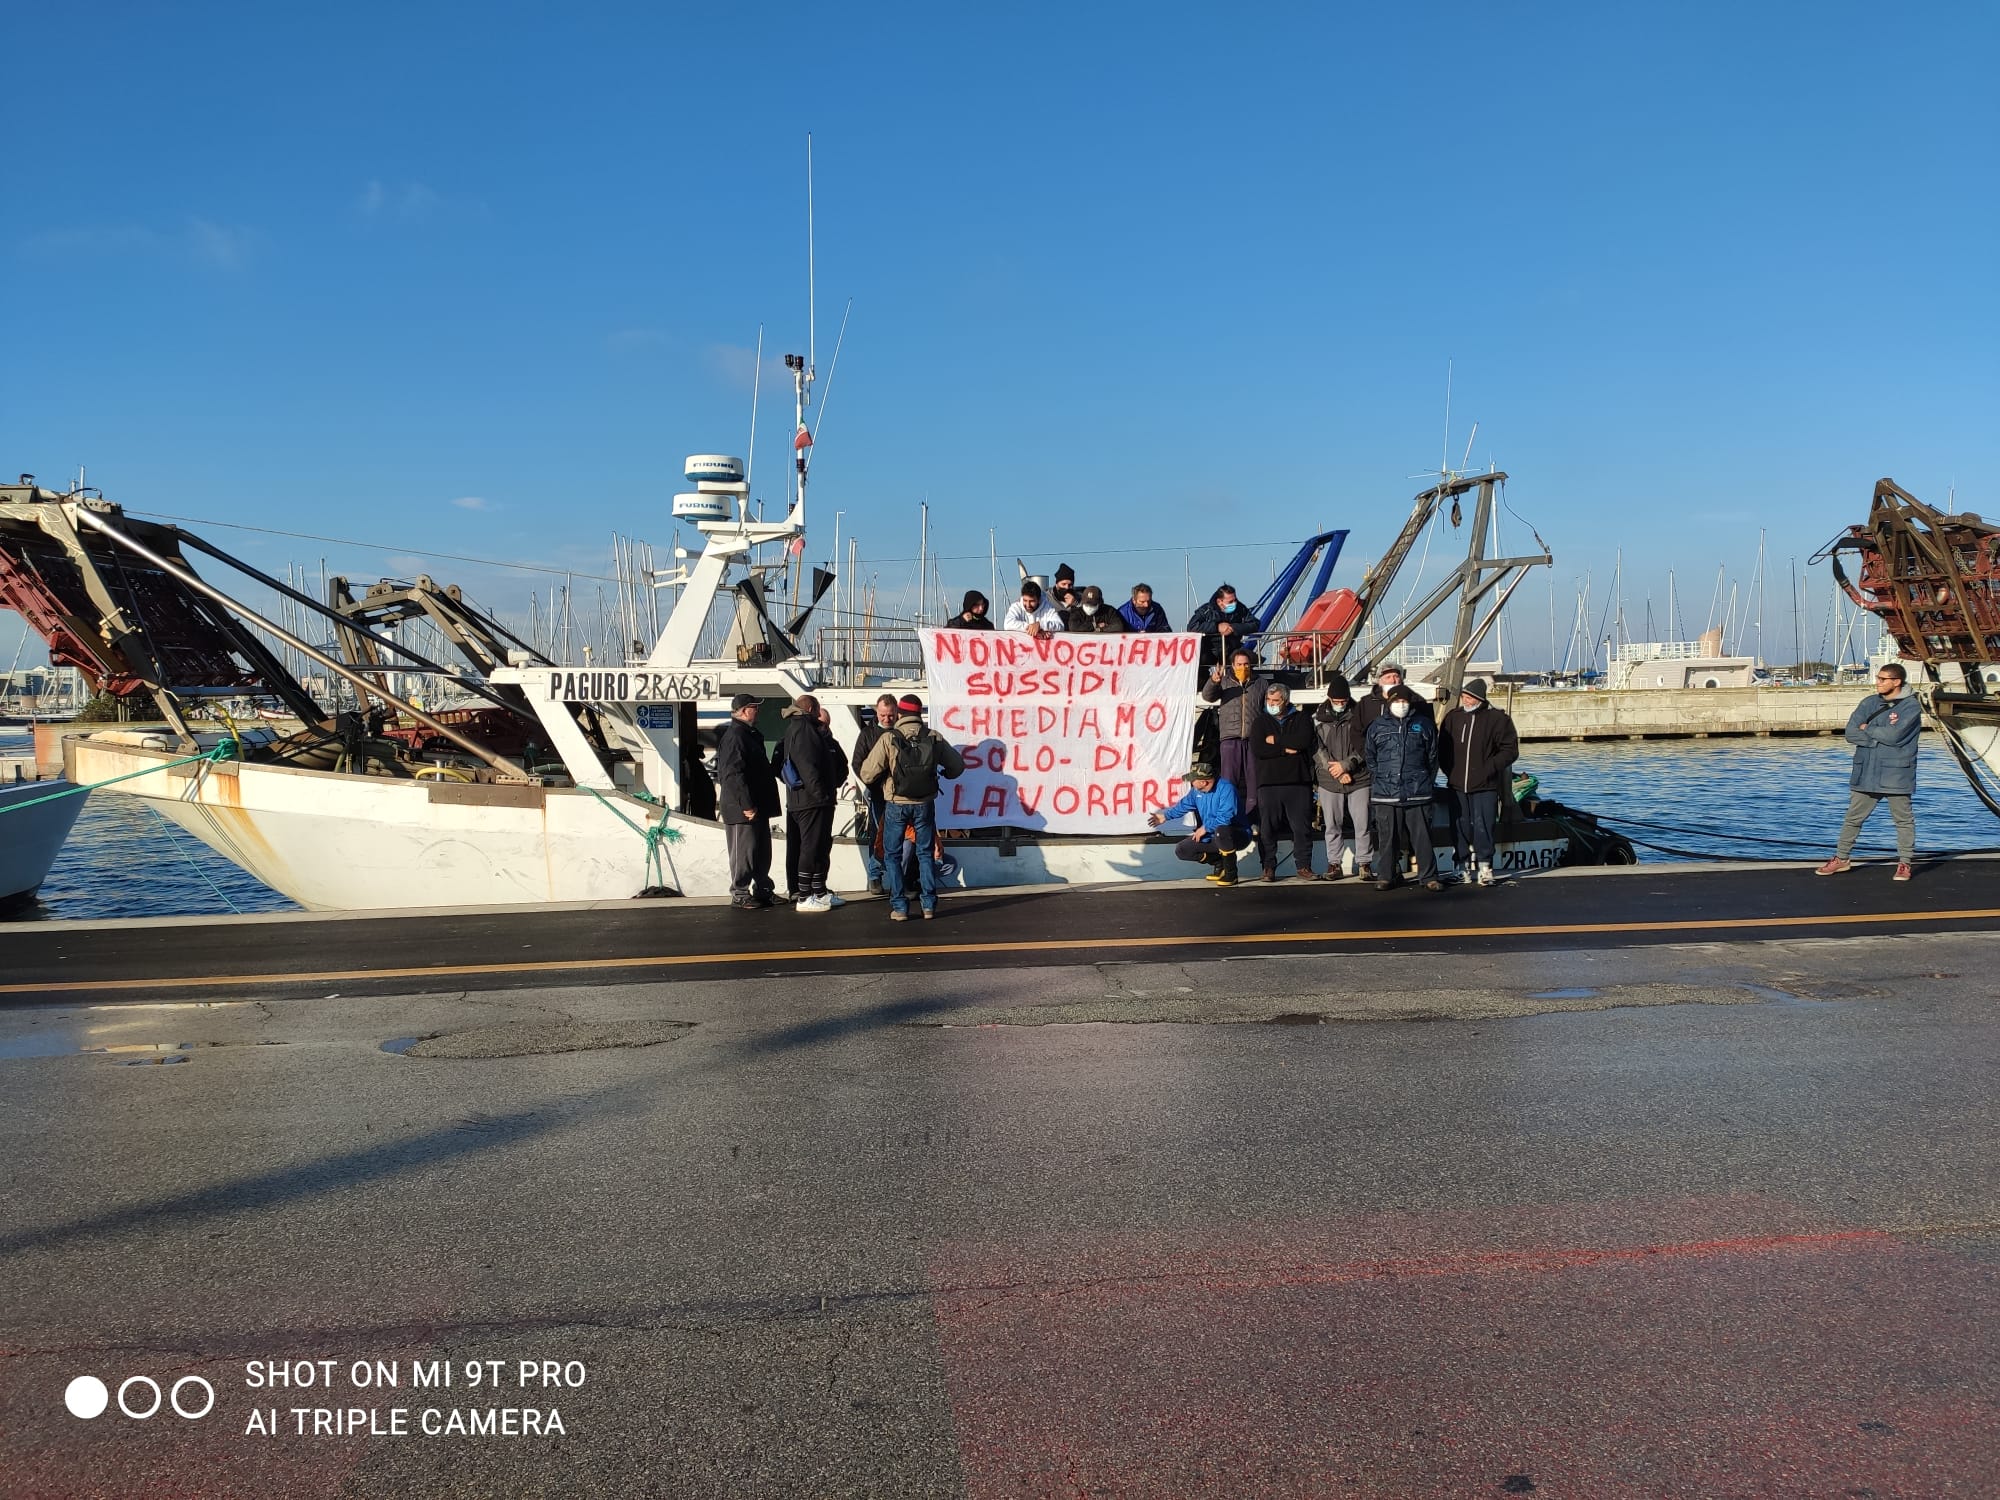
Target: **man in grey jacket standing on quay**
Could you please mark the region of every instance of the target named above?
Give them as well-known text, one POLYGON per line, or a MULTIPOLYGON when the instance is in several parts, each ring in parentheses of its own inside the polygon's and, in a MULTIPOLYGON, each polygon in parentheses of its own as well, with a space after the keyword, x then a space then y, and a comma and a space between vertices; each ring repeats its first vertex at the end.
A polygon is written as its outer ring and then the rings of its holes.
POLYGON ((1852 869, 1850 854, 1864 823, 1879 803, 1887 799, 1897 834, 1898 862, 1892 879, 1910 881, 1915 854, 1915 825, 1912 801, 1922 710, 1914 692, 1908 688, 1906 670, 1900 663, 1891 662, 1876 671, 1876 692, 1863 700, 1852 713, 1844 737, 1856 746, 1850 780, 1851 796, 1833 857, 1815 869, 1817 875, 1835 875, 1852 869))

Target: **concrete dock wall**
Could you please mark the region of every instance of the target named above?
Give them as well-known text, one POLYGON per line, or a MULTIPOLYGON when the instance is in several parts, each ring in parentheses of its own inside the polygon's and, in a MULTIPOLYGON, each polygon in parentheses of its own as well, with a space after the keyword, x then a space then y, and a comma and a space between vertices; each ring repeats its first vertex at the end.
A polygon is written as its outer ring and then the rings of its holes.
POLYGON ((1496 692, 1494 701, 1508 710, 1523 741, 1839 734, 1859 701, 1873 689, 1862 685, 1699 689, 1551 690, 1528 689, 1496 692))

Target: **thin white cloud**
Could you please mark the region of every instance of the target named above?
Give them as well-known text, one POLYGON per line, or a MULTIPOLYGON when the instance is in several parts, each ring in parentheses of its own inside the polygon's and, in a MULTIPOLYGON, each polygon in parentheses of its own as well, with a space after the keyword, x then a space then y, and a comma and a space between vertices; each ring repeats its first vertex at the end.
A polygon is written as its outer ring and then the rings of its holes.
POLYGON ((45 229, 26 236, 21 243, 23 253, 39 257, 151 257, 182 261, 220 271, 240 271, 254 255, 262 240, 254 229, 192 216, 177 228, 165 229, 143 225, 86 226, 45 229))
POLYGON ((477 496, 463 496, 453 499, 450 503, 454 506, 463 510, 480 512, 489 511, 494 508, 485 498, 477 496))
MULTIPOLYGON (((729 344, 711 344, 705 351, 705 357, 712 371, 725 382, 746 392, 754 387, 757 368, 757 357, 755 349, 729 344)), ((774 383, 789 384, 789 377, 780 354, 766 354, 763 363, 763 385, 769 387, 774 383)))
POLYGON ((476 198, 447 195, 425 183, 416 181, 388 183, 377 178, 366 181, 353 201, 353 210, 361 218, 373 221, 418 224, 450 219, 483 218, 488 214, 487 204, 476 198))
POLYGON ((218 269, 235 270, 242 266, 252 251, 253 238, 247 231, 197 218, 190 221, 185 233, 187 247, 197 260, 218 269))

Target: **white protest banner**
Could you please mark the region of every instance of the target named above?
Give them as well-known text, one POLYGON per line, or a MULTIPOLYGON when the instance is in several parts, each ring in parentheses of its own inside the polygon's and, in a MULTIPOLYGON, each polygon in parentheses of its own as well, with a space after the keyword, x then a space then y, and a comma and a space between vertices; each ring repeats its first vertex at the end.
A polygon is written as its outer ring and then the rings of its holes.
POLYGON ((1180 796, 1191 751, 1201 636, 1193 634, 1054 635, 1037 640, 1021 632, 921 629, 932 723, 966 758, 965 774, 942 784, 936 819, 943 828, 1006 827, 1066 834, 1116 834, 1146 832, 1146 813, 1180 796))

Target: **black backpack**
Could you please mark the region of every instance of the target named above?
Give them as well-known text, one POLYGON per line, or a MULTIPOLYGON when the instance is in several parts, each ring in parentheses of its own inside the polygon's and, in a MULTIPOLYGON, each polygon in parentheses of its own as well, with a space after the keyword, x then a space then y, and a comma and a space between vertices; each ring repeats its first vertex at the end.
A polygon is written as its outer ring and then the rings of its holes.
POLYGON ((906 738, 891 731, 896 742, 892 756, 891 790, 896 797, 906 801, 924 801, 934 799, 938 794, 936 735, 928 729, 921 729, 914 737, 906 738))

